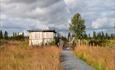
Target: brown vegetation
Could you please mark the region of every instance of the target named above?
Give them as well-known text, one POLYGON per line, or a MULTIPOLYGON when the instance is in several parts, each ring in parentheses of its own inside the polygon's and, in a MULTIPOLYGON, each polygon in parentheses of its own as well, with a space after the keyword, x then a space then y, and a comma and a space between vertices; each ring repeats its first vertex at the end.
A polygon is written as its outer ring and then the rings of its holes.
POLYGON ((34 48, 28 48, 26 43, 25 45, 25 42, 13 41, 12 43, 12 41, 8 43, 3 45, 5 47, 0 48, 0 70, 60 70, 60 62, 59 60, 60 50, 54 46, 47 46, 39 48, 38 47, 34 48), (24 46, 26 47, 23 47, 24 46))
POLYGON ((103 47, 99 47, 89 46, 91 47, 84 45, 80 45, 82 46, 77 46, 75 49, 75 51, 78 57, 82 59, 88 63, 89 64, 95 67, 96 69, 97 70, 115 70, 115 48, 113 47, 114 48, 103 47))

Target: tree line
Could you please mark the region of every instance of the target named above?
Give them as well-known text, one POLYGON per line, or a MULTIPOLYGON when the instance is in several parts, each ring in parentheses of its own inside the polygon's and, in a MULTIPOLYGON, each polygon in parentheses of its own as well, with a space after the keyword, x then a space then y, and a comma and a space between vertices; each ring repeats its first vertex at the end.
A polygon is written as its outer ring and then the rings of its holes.
POLYGON ((86 34, 86 33, 82 35, 81 34, 81 39, 85 39, 88 40, 92 39, 95 40, 105 40, 114 39, 115 37, 115 35, 113 34, 109 34, 106 32, 107 33, 102 32, 104 31, 100 32, 93 31, 93 35, 91 36, 90 34, 86 34))
POLYGON ((90 34, 86 34, 86 30, 85 21, 81 16, 80 13, 77 13, 72 17, 69 29, 72 35, 73 38, 74 36, 75 40, 75 41, 79 41, 77 40, 84 41, 85 40, 89 42, 89 44, 93 45, 91 44, 98 45, 103 45, 101 44, 105 43, 105 41, 112 39, 114 39, 115 41, 115 34, 110 34, 102 32, 104 31, 100 32, 95 32, 94 30, 92 37, 90 34))
POLYGON ((13 35, 11 36, 10 37, 7 31, 2 32, 4 31, 0 30, 0 40, 24 40, 25 38, 24 33, 18 34, 20 33, 13 32, 13 35))

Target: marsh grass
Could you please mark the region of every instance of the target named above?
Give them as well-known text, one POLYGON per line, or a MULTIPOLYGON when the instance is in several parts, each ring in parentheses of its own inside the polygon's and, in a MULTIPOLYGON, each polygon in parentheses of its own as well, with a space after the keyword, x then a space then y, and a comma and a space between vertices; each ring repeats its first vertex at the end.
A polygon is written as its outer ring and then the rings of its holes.
POLYGON ((5 47, 0 48, 0 70, 59 70, 61 69, 60 60, 59 62, 60 56, 59 58, 60 54, 60 50, 57 47, 53 46, 45 46, 41 48, 40 47, 32 48, 27 47, 28 45, 28 43, 24 41, 25 42, 19 41, 10 41, 9 43, 2 45, 5 47))
POLYGON ((89 64, 93 66, 93 68, 94 66, 96 70, 115 70, 115 48, 113 47, 114 48, 105 47, 101 47, 97 46, 99 47, 94 46, 90 46, 90 47, 86 45, 79 45, 81 46, 77 46, 75 49, 75 52, 77 56, 85 61, 89 64))

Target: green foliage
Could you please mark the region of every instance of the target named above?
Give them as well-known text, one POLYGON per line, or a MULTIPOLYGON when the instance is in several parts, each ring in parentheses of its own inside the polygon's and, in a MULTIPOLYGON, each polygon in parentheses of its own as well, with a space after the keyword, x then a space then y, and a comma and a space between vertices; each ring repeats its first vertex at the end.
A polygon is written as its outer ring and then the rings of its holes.
POLYGON ((96 32, 94 30, 93 34, 93 38, 96 39, 96 32))
POLYGON ((88 37, 86 33, 85 32, 82 36, 82 39, 88 39, 88 37))
POLYGON ((8 32, 6 30, 4 33, 4 39, 6 39, 7 41, 8 37, 8 32))
POLYGON ((80 17, 82 16, 78 13, 74 15, 71 21, 70 27, 69 30, 74 34, 76 39, 81 39, 83 34, 85 33, 85 23, 84 25, 85 21, 80 17))
POLYGON ((68 42, 68 39, 67 38, 62 36, 61 39, 62 40, 65 42, 68 42))
POLYGON ((115 47, 115 39, 110 39, 112 40, 106 40, 104 44, 106 47, 115 47))
POLYGON ((57 36, 58 37, 54 37, 54 43, 56 46, 59 42, 59 37, 57 36))
POLYGON ((91 37, 89 36, 88 40, 89 38, 89 43, 90 45, 94 45, 107 46, 108 44, 106 43, 110 40, 115 40, 115 35, 113 34, 110 35, 110 34, 102 32, 97 32, 99 33, 93 32, 93 36, 91 37))
POLYGON ((3 34, 1 29, 0 32, 0 39, 3 39, 3 34))
POLYGON ((20 34, 20 35, 14 32, 13 31, 13 36, 10 38, 13 40, 24 40, 25 39, 24 34, 25 33, 20 34))
POLYGON ((56 41, 54 40, 50 42, 49 45, 56 45, 56 41))
POLYGON ((4 39, 5 40, 24 40, 25 39, 24 34, 25 33, 20 34, 20 35, 14 32, 13 31, 13 36, 8 36, 8 32, 6 30, 3 34, 2 30, 0 30, 0 40, 4 39))

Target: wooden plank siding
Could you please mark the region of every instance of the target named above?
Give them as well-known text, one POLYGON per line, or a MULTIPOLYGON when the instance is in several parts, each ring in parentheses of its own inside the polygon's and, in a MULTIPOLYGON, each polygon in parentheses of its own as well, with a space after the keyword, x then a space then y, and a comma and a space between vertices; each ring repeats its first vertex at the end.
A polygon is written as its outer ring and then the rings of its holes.
POLYGON ((29 35, 29 43, 30 47, 32 45, 40 45, 48 43, 54 40, 55 33, 53 32, 30 32, 29 35))

